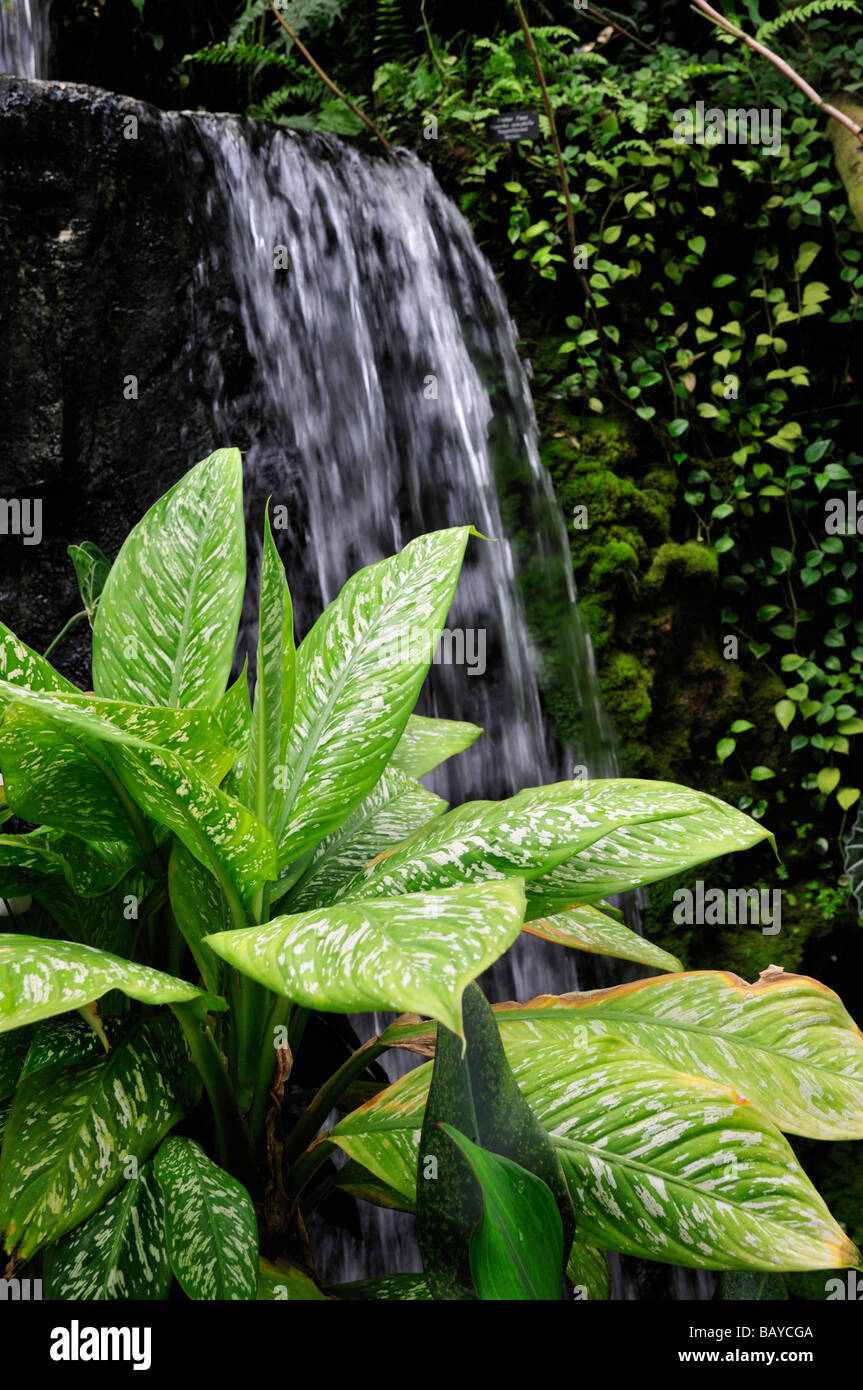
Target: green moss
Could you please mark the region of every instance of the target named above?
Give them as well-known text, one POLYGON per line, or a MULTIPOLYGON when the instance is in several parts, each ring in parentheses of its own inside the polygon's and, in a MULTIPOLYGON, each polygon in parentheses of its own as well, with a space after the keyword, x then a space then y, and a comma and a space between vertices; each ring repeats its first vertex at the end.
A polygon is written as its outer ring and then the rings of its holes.
POLYGON ((657 592, 670 583, 680 584, 695 582, 712 587, 717 583, 719 573, 718 558, 711 548, 694 541, 688 541, 680 544, 668 540, 659 548, 644 579, 644 588, 651 592, 657 592))

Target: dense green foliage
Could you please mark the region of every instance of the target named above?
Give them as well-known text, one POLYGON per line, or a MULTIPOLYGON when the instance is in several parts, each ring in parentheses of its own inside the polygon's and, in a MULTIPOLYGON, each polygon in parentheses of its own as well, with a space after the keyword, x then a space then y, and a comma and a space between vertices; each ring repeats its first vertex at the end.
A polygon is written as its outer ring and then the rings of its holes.
POLYGON ((226 448, 189 471, 133 528, 95 596, 90 546, 75 556, 92 603, 94 693, 80 693, 45 660, 0 626, 0 748, 4 809, 32 823, 0 842, 0 906, 11 929, 0 937, 0 1228, 13 1264, 42 1256, 49 1298, 167 1298, 177 1286, 190 1300, 315 1299, 304 1219, 334 1191, 416 1212, 426 1281, 334 1289, 334 1297, 555 1300, 567 1296, 566 1276, 604 1298, 606 1250, 701 1268, 794 1271, 857 1266, 861 1257, 802 1170, 784 1133, 818 1139, 861 1137, 863 1039, 835 993, 814 981, 773 970, 751 987, 729 973, 675 973, 679 963, 624 927, 606 898, 771 838, 757 822, 713 797, 669 782, 578 779, 449 810, 415 778, 474 741, 478 729, 411 714, 453 599, 470 526, 430 534, 352 577, 295 649, 291 598, 268 520, 264 523, 254 701, 245 672, 229 683, 246 574, 241 455, 226 448), (525 930, 566 947, 671 967, 672 973, 631 986, 491 1008, 475 981, 525 930), (314 1031, 322 1016, 401 1009, 404 1014, 380 1036, 346 1047, 336 1067, 314 1031), (391 1046, 435 1056, 388 1087, 370 1067, 391 1046), (321 1175, 336 1148, 351 1161, 321 1175), (332 1130, 321 1129, 334 1107, 344 1112, 332 1130), (766 1048, 774 1065, 768 1086, 761 1061, 766 1048), (304 1063, 311 1088, 293 1079, 304 1063))

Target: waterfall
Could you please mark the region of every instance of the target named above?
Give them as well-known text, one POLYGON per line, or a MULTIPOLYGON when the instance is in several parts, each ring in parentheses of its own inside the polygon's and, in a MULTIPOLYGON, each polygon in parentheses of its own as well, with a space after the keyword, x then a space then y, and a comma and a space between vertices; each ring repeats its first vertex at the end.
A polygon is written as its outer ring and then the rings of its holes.
MULTIPOLYGON (((332 137, 297 135, 231 117, 175 116, 196 188, 209 170, 208 193, 191 215, 208 218, 207 251, 196 270, 191 290, 202 341, 211 343, 207 389, 223 439, 242 440, 257 499, 272 493, 274 503, 288 504, 289 534, 281 539, 301 634, 356 569, 388 555, 425 530, 471 522, 492 541, 472 542, 450 623, 452 630, 485 634, 485 669, 439 664, 431 670, 425 712, 478 722, 488 736, 426 780, 451 802, 510 794, 519 788, 570 777, 579 763, 596 776, 616 775, 615 736, 602 707, 591 641, 578 610, 567 533, 539 452, 538 430, 527 380, 503 294, 468 225, 422 161, 406 151, 372 159, 332 137), (529 638, 520 580, 557 613, 557 679, 566 681, 581 718, 578 746, 562 750, 543 712, 535 651, 529 638), (223 378, 210 284, 222 256, 230 259, 239 315, 257 378, 240 393, 223 378), (518 545, 510 544, 504 512, 517 523, 518 545)), ((420 1267, 410 1217, 360 1205, 362 1237, 356 1245, 313 1222, 316 1254, 331 1280, 420 1267)), ((522 997, 579 988, 575 954, 526 937, 488 975, 491 997, 522 997)), ((390 1054, 388 1070, 393 1077, 411 1063, 401 1054, 390 1054)), ((250 531, 260 530, 261 516, 251 515, 250 531)), ((367 1035, 370 1020, 356 1021, 367 1035)))
POLYGON ((50 29, 46 0, 0 0, 0 72, 32 79, 41 79, 48 76, 48 63, 50 51, 50 29))

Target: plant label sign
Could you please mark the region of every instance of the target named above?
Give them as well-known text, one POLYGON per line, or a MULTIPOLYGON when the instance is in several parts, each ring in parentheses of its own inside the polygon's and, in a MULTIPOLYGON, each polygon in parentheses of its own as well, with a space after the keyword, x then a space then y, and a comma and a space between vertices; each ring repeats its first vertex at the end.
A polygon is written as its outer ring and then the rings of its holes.
POLYGON ((539 113, 534 111, 508 112, 491 118, 487 123, 486 134, 489 143, 508 143, 526 140, 537 140, 540 135, 539 113))

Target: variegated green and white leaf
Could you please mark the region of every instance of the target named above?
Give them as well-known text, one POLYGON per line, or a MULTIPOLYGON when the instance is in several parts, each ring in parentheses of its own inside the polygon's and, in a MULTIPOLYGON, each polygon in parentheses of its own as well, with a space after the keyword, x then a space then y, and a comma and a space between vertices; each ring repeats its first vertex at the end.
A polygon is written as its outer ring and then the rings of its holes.
POLYGON ((311 629, 298 650, 295 718, 284 753, 285 788, 278 838, 281 865, 292 862, 338 827, 375 786, 402 735, 426 675, 451 604, 471 527, 459 527, 416 538, 400 553, 356 573, 311 629))
POLYGON ((242 670, 236 681, 227 689, 214 709, 214 715, 223 735, 229 744, 238 754, 243 755, 249 742, 252 714, 248 680, 248 657, 246 657, 242 670))
MULTIPOLYGON (((101 1059, 129 1025, 124 1019, 106 1018, 98 1022, 99 1034, 91 1021, 86 1021, 83 1014, 71 1013, 37 1024, 22 1066, 19 1081, 47 1066, 67 1066, 84 1061, 101 1059), (108 1048, 102 1040, 107 1039, 108 1048)), ((19 1029, 10 1035, 15 1036, 19 1029)))
POLYGON ((471 747, 484 730, 477 726, 466 722, 411 715, 401 738, 389 762, 389 768, 412 778, 419 778, 433 770, 449 758, 471 747))
POLYGON ((330 1291, 333 1297, 346 1301, 433 1301, 433 1297, 424 1275, 412 1273, 390 1275, 371 1279, 355 1281, 332 1287, 330 1291))
POLYGON ((790 975, 772 967, 753 985, 728 972, 697 971, 640 981, 582 995, 544 996, 498 1015, 502 1030, 518 1019, 568 1026, 575 1034, 584 1026, 628 1039, 673 1068, 725 1083, 758 1107, 780 1130, 819 1139, 863 1139, 863 1036, 834 992, 809 977, 790 975))
POLYGON ((132 1159, 142 1163, 181 1115, 189 1084, 188 1060, 178 1027, 170 1017, 154 1016, 139 1024, 126 1041, 101 1060, 84 1066, 42 1068, 26 1079, 18 1089, 8 1122, 0 1163, 0 1230, 4 1231, 6 1248, 25 1260, 81 1223, 121 1186, 132 1159))
POLYGON ((730 850, 746 848, 770 836, 758 823, 711 797, 675 784, 616 779, 564 782, 527 790, 501 802, 473 802, 449 812, 373 863, 344 888, 339 896, 350 900, 443 888, 457 882, 517 875, 526 879, 529 920, 562 910, 574 903, 593 902, 612 892, 645 883, 730 850), (611 887, 596 891, 595 864, 618 874, 611 887))
MULTIPOLYGON (((144 861, 141 848, 118 841, 86 841, 73 834, 42 826, 26 836, 14 837, 35 846, 41 846, 57 858, 63 866, 62 874, 79 897, 88 898, 98 897, 114 889, 131 873, 142 868, 144 861)), ((5 863, 6 853, 0 849, 0 862, 5 863)))
POLYGON ((576 1296, 579 1300, 598 1301, 607 1301, 610 1297, 610 1269, 606 1252, 576 1240, 572 1245, 567 1266, 567 1276, 576 1288, 576 1296))
POLYGON ((153 1173, 153 1164, 147 1163, 136 1177, 128 1178, 114 1195, 85 1222, 46 1250, 42 1259, 46 1297, 55 1300, 124 1300, 161 1301, 167 1298, 172 1276, 164 1229, 164 1200, 153 1173))
POLYGON ((257 1301, 327 1301, 326 1297, 312 1280, 299 1268, 282 1269, 261 1258, 259 1264, 257 1288, 255 1296, 257 1301))
POLYGON ((7 899, 31 894, 34 889, 57 879, 71 880, 71 872, 65 859, 53 851, 38 837, 36 831, 26 835, 0 835, 0 897, 7 899))
POLYGON ((92 739, 83 741, 68 728, 40 710, 17 704, 8 709, 0 723, 0 763, 7 799, 18 816, 34 824, 45 824, 92 842, 109 841, 137 844, 137 836, 107 756, 92 739))
MULTIPOLYGON (((785 1138, 754 1108, 725 1086, 671 1070, 644 1051, 620 1039, 584 1030, 575 1041, 571 1027, 534 1021, 501 1024, 506 1051, 522 1091, 555 1143, 574 1200, 582 1241, 644 1258, 699 1268, 796 1270, 854 1266, 861 1258, 802 1171, 785 1138)), ((418 1140, 431 1070, 426 1064, 338 1122, 330 1138, 347 1153, 410 1198, 415 1191, 418 1140)))
POLYGON ((683 968, 679 960, 600 910, 598 905, 583 904, 574 906, 548 917, 538 918, 525 925, 524 931, 541 938, 571 948, 637 962, 665 971, 675 971, 683 968))
POLYGON ((249 906, 261 884, 276 877, 276 850, 270 832, 242 805, 208 782, 182 760, 162 750, 118 747, 113 750, 113 762, 124 784, 139 805, 158 822, 174 832, 192 854, 214 874, 228 896, 249 906))
POLYGON ((458 1035, 462 1035, 461 1000, 465 987, 505 951, 519 935, 524 907, 523 887, 519 879, 487 884, 470 885, 446 891, 357 904, 345 903, 294 916, 279 917, 264 926, 212 935, 206 940, 215 953, 261 984, 307 1007, 327 1011, 414 1010, 437 1018, 458 1035))
POLYGON ((105 583, 94 626, 93 678, 96 694, 150 705, 214 707, 224 692, 230 672, 245 583, 245 533, 242 497, 242 468, 239 450, 222 448, 194 467, 150 509, 127 537, 105 583))
MULTIPOLYGON (((46 659, 23 643, 6 625, 0 622, 0 680, 32 690, 61 691, 78 694, 76 687, 56 670, 46 659)), ((5 703, 5 697, 0 694, 0 711, 5 703)))
POLYGON ((119 989, 130 997, 154 1005, 198 999, 206 1009, 225 1009, 224 1001, 206 994, 187 982, 79 943, 44 939, 17 934, 1 934, 0 939, 0 1032, 44 1019, 82 1007, 100 998, 111 989, 119 989))
POLYGON ((206 987, 212 994, 218 994, 222 988, 224 965, 203 939, 214 927, 227 925, 227 910, 222 892, 216 879, 190 852, 180 840, 174 840, 169 863, 168 882, 172 912, 182 935, 191 952, 206 987))
POLYGON ((226 741, 214 716, 209 710, 181 709, 161 709, 87 695, 23 690, 0 681, 0 704, 20 703, 49 715, 76 735, 82 735, 100 744, 121 744, 131 747, 158 747, 179 755, 214 783, 219 783, 233 763, 234 753, 226 741))
POLYGON ((296 658, 294 643, 292 606, 283 566, 275 545, 267 515, 265 522, 259 600, 259 627, 255 694, 250 737, 241 788, 242 799, 262 824, 272 829, 280 818, 284 791, 279 769, 284 766, 284 752, 293 719, 295 698, 296 658))
POLYGON ((292 913, 324 905, 333 901, 341 887, 355 877, 368 862, 387 848, 399 843, 431 820, 445 812, 448 803, 413 780, 388 768, 372 792, 340 827, 317 847, 307 871, 291 892, 286 905, 292 913))
POLYGON ((258 1234, 254 1205, 243 1184, 209 1160, 199 1144, 187 1138, 173 1137, 165 1141, 155 1158, 155 1173, 165 1199, 165 1231, 170 1259, 175 1275, 189 1298, 196 1300, 252 1300, 256 1295, 258 1276, 258 1234))

